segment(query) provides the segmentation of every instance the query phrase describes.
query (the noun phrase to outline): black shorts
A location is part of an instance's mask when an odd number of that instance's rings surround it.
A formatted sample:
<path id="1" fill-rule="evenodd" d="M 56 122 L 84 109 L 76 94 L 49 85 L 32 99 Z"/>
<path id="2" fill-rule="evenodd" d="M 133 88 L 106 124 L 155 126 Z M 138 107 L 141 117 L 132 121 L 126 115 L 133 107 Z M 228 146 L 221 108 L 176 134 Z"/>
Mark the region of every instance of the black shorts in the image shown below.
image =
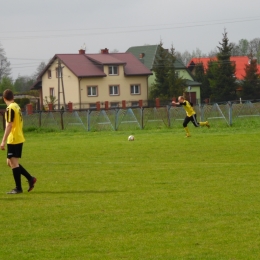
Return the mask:
<path id="1" fill-rule="evenodd" d="M 21 158 L 22 154 L 22 151 L 23 143 L 18 143 L 20 144 L 7 144 L 7 158 L 9 159 L 13 157 L 17 158 Z"/>
<path id="2" fill-rule="evenodd" d="M 193 115 L 189 117 L 190 116 L 186 116 L 183 122 L 183 126 L 186 127 L 187 127 L 188 123 L 191 121 L 195 127 L 199 127 L 200 125 L 197 121 L 196 114 Z"/>

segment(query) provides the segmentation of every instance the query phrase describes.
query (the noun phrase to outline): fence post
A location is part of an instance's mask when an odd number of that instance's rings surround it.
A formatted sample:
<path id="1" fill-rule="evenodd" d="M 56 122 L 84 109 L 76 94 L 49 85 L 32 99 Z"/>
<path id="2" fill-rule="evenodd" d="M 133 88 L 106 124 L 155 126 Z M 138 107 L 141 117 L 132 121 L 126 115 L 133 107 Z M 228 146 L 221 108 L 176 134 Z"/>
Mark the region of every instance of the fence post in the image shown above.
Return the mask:
<path id="1" fill-rule="evenodd" d="M 52 111 L 53 111 L 53 104 L 52 103 L 48 103 L 49 112 Z"/>
<path id="2" fill-rule="evenodd" d="M 167 111 L 168 122 L 168 126 L 170 129 L 171 125 L 171 121 L 170 114 L 171 105 L 167 105 L 166 107 Z"/>
<path id="3" fill-rule="evenodd" d="M 91 111 L 89 110 L 87 110 L 87 131 L 90 131 L 90 115 Z"/>
<path id="4" fill-rule="evenodd" d="M 33 114 L 33 108 L 32 104 L 28 104 L 26 105 L 27 115 L 29 115 Z"/>
<path id="5" fill-rule="evenodd" d="M 108 101 L 105 101 L 105 110 L 108 110 L 109 108 L 109 106 Z"/>
<path id="6" fill-rule="evenodd" d="M 39 111 L 39 126 L 40 128 L 42 124 L 41 123 L 42 119 L 41 121 L 42 117 L 42 111 Z"/>
<path id="7" fill-rule="evenodd" d="M 160 99 L 158 98 L 156 98 L 156 108 L 159 108 L 160 106 Z"/>
<path id="8" fill-rule="evenodd" d="M 100 102 L 98 100 L 96 103 L 96 110 L 99 111 L 100 111 Z"/>
<path id="9" fill-rule="evenodd" d="M 118 123 L 118 115 L 119 109 L 115 109 L 115 114 L 116 112 L 115 119 L 115 131 L 117 131 Z"/>
<path id="10" fill-rule="evenodd" d="M 73 110 L 73 103 L 71 102 L 68 103 L 68 108 L 69 112 L 72 112 Z"/>
<path id="11" fill-rule="evenodd" d="M 140 108 L 141 116 L 141 129 L 145 128 L 144 127 L 144 113 L 143 112 L 144 108 L 142 107 Z"/>
<path id="12" fill-rule="evenodd" d="M 63 117 L 63 111 L 60 111 L 61 115 L 61 129 L 64 130 L 64 126 Z"/>
<path id="13" fill-rule="evenodd" d="M 200 104 L 199 103 L 199 108 L 201 121 L 205 122 L 204 121 L 204 108 L 203 110 L 204 107 Z"/>
<path id="14" fill-rule="evenodd" d="M 229 108 L 229 126 L 232 126 L 232 104 L 229 100 L 228 102 Z"/>
<path id="15" fill-rule="evenodd" d="M 126 109 L 126 100 L 122 100 L 122 109 Z"/>

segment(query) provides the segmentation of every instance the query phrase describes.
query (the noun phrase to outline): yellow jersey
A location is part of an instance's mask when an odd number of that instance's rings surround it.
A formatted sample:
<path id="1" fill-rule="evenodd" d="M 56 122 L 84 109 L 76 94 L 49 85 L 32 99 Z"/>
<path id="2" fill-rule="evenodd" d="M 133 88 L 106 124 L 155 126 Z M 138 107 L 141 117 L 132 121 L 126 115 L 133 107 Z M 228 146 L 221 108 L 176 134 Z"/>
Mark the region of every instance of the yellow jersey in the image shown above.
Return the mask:
<path id="1" fill-rule="evenodd" d="M 16 144 L 23 143 L 25 140 L 23 133 L 23 121 L 21 109 L 17 103 L 13 102 L 6 108 L 5 117 L 6 122 L 11 123 L 12 123 L 12 128 L 10 133 L 7 139 L 7 144 Z"/>
<path id="2" fill-rule="evenodd" d="M 181 103 L 179 104 L 182 105 L 184 108 L 188 117 L 190 117 L 195 114 L 197 113 L 193 110 L 193 109 L 192 105 L 189 101 L 185 100 Z"/>

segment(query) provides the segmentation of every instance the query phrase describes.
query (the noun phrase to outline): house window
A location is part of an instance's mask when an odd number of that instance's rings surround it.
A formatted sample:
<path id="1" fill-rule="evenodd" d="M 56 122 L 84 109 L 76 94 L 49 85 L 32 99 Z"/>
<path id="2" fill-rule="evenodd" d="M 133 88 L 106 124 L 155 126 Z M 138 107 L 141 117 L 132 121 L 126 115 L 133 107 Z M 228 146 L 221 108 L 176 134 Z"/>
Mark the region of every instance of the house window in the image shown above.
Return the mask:
<path id="1" fill-rule="evenodd" d="M 131 107 L 138 107 L 139 106 L 139 102 L 135 101 L 134 101 L 132 102 L 131 103 Z"/>
<path id="2" fill-rule="evenodd" d="M 61 78 L 61 69 L 57 68 L 56 69 L 56 78 Z"/>
<path id="3" fill-rule="evenodd" d="M 140 94 L 140 85 L 131 85 L 130 87 L 131 91 L 130 89 L 132 95 Z"/>
<path id="4" fill-rule="evenodd" d="M 97 86 L 88 86 L 87 89 L 87 95 L 90 96 L 97 96 Z"/>
<path id="5" fill-rule="evenodd" d="M 111 85 L 113 86 L 109 86 L 109 95 L 119 95 L 119 86 L 117 85 Z"/>
<path id="6" fill-rule="evenodd" d="M 117 102 L 111 102 L 110 104 L 111 108 L 118 108 L 119 107 L 119 103 Z"/>
<path id="7" fill-rule="evenodd" d="M 50 89 L 49 94 L 50 92 L 50 97 L 54 97 L 55 96 L 54 89 L 55 88 L 50 88 L 49 91 Z"/>
<path id="8" fill-rule="evenodd" d="M 90 109 L 96 109 L 96 103 L 90 103 L 89 106 Z"/>
<path id="9" fill-rule="evenodd" d="M 52 76 L 51 70 L 48 70 L 48 77 L 49 79 L 53 77 Z"/>
<path id="10" fill-rule="evenodd" d="M 118 75 L 118 66 L 110 66 L 108 67 L 109 69 L 109 75 Z"/>

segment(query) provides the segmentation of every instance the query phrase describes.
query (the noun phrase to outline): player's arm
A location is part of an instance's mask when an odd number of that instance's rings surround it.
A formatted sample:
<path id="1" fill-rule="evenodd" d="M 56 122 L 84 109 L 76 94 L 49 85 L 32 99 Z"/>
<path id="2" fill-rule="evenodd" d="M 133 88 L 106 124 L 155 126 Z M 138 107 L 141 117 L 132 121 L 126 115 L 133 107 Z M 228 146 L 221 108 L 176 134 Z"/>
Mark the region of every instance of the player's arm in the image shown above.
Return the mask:
<path id="1" fill-rule="evenodd" d="M 185 106 L 186 104 L 186 102 L 178 102 L 172 101 L 172 104 L 177 105 Z"/>
<path id="2" fill-rule="evenodd" d="M 15 113 L 13 109 L 8 109 L 8 107 L 6 113 L 5 111 L 6 125 L 4 135 L 2 139 L 1 146 L 0 145 L 1 150 L 4 150 L 5 149 L 5 145 L 8 137 L 12 129 L 14 119 L 15 115 Z"/>
<path id="3" fill-rule="evenodd" d="M 14 123 L 10 122 L 7 122 L 6 125 L 5 131 L 2 139 L 1 146 L 1 150 L 4 150 L 5 149 L 5 145 L 8 137 L 12 129 L 12 124 Z"/>
<path id="4" fill-rule="evenodd" d="M 180 103 L 178 102 L 172 101 L 172 104 L 176 105 L 180 105 Z"/>

